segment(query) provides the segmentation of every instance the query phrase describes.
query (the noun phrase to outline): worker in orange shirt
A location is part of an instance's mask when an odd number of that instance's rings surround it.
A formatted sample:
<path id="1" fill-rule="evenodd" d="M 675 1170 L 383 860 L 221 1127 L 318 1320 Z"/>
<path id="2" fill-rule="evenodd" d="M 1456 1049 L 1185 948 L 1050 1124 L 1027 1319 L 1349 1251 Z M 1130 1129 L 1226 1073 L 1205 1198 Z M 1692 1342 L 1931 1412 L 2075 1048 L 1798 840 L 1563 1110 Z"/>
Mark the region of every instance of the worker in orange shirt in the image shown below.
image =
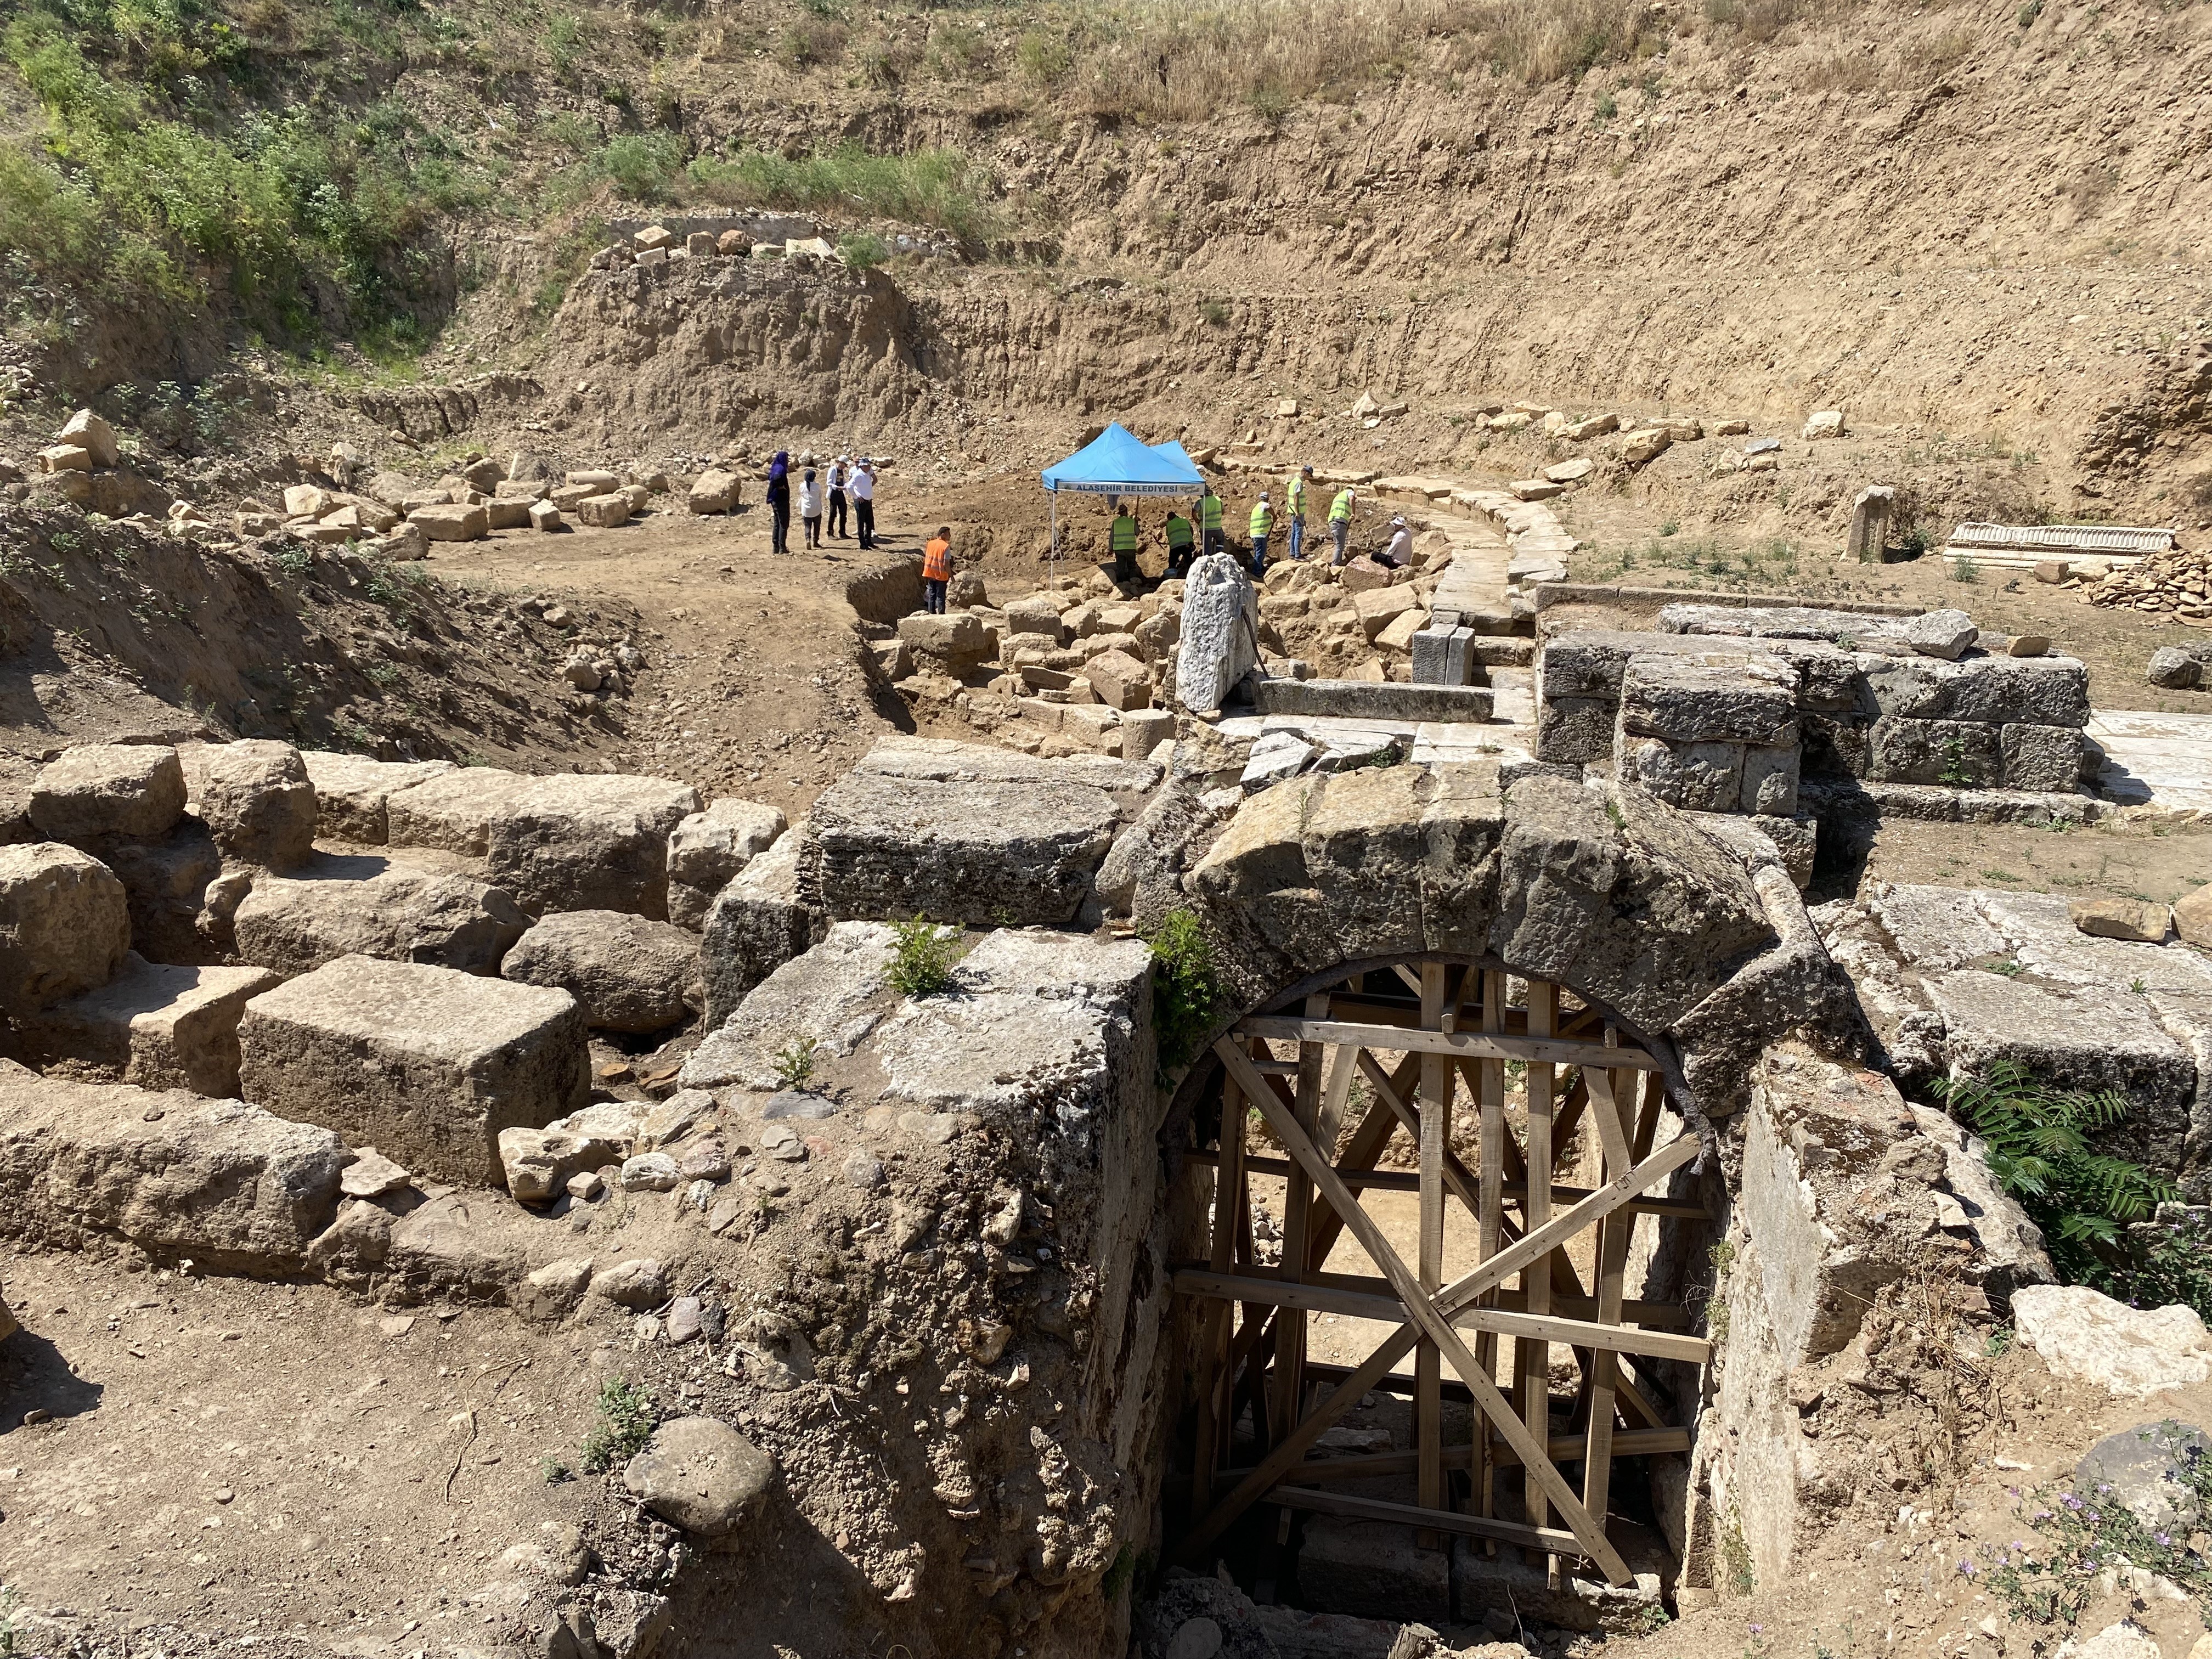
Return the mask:
<path id="1" fill-rule="evenodd" d="M 952 574 L 950 526 L 939 526 L 935 534 L 925 545 L 921 574 L 924 590 L 925 609 L 929 614 L 944 614 L 946 610 L 948 584 Z"/>

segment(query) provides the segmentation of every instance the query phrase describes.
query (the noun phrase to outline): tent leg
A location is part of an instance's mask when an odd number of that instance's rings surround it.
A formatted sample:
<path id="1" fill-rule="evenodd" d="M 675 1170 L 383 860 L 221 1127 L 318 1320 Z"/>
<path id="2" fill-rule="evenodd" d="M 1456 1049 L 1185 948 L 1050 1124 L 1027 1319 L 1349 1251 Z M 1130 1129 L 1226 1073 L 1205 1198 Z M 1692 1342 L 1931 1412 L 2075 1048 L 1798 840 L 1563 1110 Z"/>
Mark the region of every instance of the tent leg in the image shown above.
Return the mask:
<path id="1" fill-rule="evenodd" d="M 1050 497 L 1050 507 L 1051 523 L 1048 543 L 1048 569 L 1056 568 L 1057 553 L 1056 540 L 1057 494 L 1055 490 Z"/>

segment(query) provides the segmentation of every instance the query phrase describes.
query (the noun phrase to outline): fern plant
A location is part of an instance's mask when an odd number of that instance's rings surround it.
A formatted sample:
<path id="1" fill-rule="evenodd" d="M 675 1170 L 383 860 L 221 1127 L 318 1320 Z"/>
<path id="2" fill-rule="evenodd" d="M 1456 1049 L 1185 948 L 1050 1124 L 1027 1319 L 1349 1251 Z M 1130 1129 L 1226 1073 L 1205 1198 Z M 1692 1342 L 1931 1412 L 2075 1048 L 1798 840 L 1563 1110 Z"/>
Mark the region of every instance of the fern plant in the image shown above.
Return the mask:
<path id="1" fill-rule="evenodd" d="M 2178 1199 L 2178 1189 L 2166 1177 L 2125 1159 L 2092 1150 L 2094 1138 L 2128 1119 L 2134 1107 L 2124 1091 L 2069 1090 L 2051 1087 L 2014 1062 L 1999 1062 L 1984 1077 L 1947 1079 L 1936 1086 L 1948 1109 L 1986 1142 L 1991 1175 L 2043 1230 L 2057 1270 L 2067 1281 L 2109 1288 L 2124 1273 L 2129 1225 L 2149 1219 L 2159 1204 Z"/>

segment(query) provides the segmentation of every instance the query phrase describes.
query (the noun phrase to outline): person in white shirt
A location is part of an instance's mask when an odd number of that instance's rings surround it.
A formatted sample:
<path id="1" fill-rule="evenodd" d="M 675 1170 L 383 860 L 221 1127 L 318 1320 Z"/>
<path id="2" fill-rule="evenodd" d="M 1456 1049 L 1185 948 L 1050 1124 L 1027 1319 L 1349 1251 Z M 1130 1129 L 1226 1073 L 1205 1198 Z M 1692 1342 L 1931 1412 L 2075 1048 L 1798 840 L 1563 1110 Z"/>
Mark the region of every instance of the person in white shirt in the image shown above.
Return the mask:
<path id="1" fill-rule="evenodd" d="M 848 538 L 848 487 L 850 480 L 851 466 L 849 456 L 839 455 L 828 471 L 828 517 L 827 533 L 841 538 Z"/>
<path id="2" fill-rule="evenodd" d="M 1376 557 L 1376 562 L 1387 568 L 1401 568 L 1411 562 L 1413 550 L 1413 535 L 1402 514 L 1391 520 L 1391 538 L 1386 551 Z"/>
<path id="3" fill-rule="evenodd" d="M 817 549 L 822 545 L 822 520 L 823 507 L 823 491 L 815 470 L 810 466 L 804 471 L 799 494 L 799 506 L 805 532 L 805 546 Z"/>
<path id="4" fill-rule="evenodd" d="M 876 481 L 874 465 L 870 458 L 862 457 L 854 467 L 849 487 L 854 507 L 854 528 L 861 549 L 872 549 L 875 544 L 875 526 L 873 501 Z"/>

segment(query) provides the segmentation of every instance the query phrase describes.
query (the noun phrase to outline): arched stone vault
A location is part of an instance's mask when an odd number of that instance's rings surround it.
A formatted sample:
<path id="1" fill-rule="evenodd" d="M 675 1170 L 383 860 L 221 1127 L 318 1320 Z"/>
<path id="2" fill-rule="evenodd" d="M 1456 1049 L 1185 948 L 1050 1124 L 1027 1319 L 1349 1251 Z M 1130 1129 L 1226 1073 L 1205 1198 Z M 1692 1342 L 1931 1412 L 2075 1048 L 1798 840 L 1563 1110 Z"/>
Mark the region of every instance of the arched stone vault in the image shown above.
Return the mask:
<path id="1" fill-rule="evenodd" d="M 1182 898 L 1210 938 L 1227 998 L 1221 1028 L 1372 964 L 1427 956 L 1477 963 L 1556 983 L 1608 1012 L 1668 1066 L 1672 1093 L 1692 1121 L 1729 1116 L 1747 1100 L 1753 1061 L 1768 1042 L 1793 1031 L 1838 1060 L 1863 1057 L 1865 1029 L 1852 992 L 1816 936 L 1797 892 L 1759 837 L 1734 837 L 1635 788 L 1590 784 L 1542 771 L 1511 778 L 1492 762 L 1431 769 L 1408 766 L 1297 777 L 1248 799 L 1181 883 Z M 1178 1094 L 1182 1111 L 1204 1079 L 1194 1074 Z"/>

